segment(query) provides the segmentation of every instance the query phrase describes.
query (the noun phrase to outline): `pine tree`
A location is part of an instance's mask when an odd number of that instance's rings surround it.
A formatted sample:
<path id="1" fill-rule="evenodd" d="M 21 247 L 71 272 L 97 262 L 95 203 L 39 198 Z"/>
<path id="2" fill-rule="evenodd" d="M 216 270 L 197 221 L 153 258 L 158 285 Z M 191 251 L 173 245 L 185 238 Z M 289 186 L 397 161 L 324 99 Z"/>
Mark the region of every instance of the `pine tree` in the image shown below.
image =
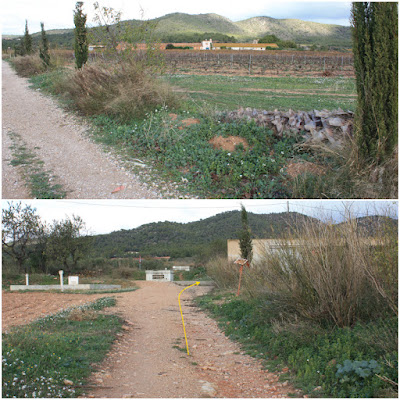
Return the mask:
<path id="1" fill-rule="evenodd" d="M 367 161 L 383 162 L 393 151 L 397 144 L 398 119 L 398 2 L 355 2 L 352 6 L 352 24 L 354 61 L 358 99 L 355 121 L 355 131 L 360 157 Z"/>
<path id="2" fill-rule="evenodd" d="M 22 51 L 22 55 L 28 55 L 32 53 L 32 38 L 30 34 L 29 33 L 28 26 L 28 22 L 26 19 L 25 31 L 23 41 Z"/>
<path id="3" fill-rule="evenodd" d="M 86 23 L 87 15 L 83 13 L 82 9 L 83 5 L 83 2 L 77 2 L 74 13 L 74 17 L 75 31 L 74 29 L 75 37 L 75 43 L 74 47 L 75 53 L 75 60 L 77 68 L 80 69 L 87 62 L 88 56 L 88 51 L 87 32 Z"/>
<path id="4" fill-rule="evenodd" d="M 45 23 L 41 22 L 41 37 L 42 43 L 39 54 L 42 61 L 46 68 L 50 66 L 50 56 L 48 42 L 45 30 L 44 29 L 44 24 Z"/>
<path id="5" fill-rule="evenodd" d="M 239 241 L 241 253 L 242 258 L 246 259 L 251 262 L 253 254 L 252 248 L 252 244 L 251 233 L 248 223 L 248 217 L 247 212 L 244 206 L 242 204 L 241 209 L 241 215 L 242 229 L 239 236 Z"/>

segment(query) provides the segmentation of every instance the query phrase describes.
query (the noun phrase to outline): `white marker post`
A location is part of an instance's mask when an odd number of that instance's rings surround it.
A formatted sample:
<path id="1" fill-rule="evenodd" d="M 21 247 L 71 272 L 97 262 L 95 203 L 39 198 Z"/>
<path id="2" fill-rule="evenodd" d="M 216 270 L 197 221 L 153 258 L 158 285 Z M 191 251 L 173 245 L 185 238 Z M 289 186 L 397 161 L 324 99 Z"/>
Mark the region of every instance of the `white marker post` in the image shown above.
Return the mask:
<path id="1" fill-rule="evenodd" d="M 63 270 L 59 270 L 60 280 L 61 291 L 63 292 L 64 288 L 63 287 Z"/>
<path id="2" fill-rule="evenodd" d="M 26 286 L 29 286 L 29 274 L 25 274 L 26 280 Z"/>

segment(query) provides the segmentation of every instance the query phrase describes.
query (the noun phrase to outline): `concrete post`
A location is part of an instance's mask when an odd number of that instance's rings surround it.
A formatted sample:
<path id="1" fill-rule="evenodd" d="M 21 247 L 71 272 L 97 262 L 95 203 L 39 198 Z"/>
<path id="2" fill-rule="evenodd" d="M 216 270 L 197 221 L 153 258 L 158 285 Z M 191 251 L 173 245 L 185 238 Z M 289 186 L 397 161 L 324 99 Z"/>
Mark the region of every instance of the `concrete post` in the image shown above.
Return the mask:
<path id="1" fill-rule="evenodd" d="M 64 289 L 63 284 L 63 270 L 59 270 L 60 280 L 61 291 L 63 292 Z"/>
<path id="2" fill-rule="evenodd" d="M 29 284 L 29 274 L 25 274 L 26 280 L 26 286 L 30 285 Z"/>

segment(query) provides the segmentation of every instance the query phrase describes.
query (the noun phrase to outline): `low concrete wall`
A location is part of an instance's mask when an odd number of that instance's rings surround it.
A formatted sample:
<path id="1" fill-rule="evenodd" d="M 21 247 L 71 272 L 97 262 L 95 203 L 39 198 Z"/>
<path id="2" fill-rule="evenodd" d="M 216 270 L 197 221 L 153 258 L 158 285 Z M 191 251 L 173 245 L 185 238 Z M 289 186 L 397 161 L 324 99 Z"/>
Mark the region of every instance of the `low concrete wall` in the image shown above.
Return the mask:
<path id="1" fill-rule="evenodd" d="M 162 282 L 173 281 L 174 279 L 174 274 L 172 270 L 166 270 L 168 269 L 164 270 L 159 270 L 155 271 L 151 270 L 146 270 L 146 281 L 158 281 Z"/>
<path id="2" fill-rule="evenodd" d="M 190 271 L 190 266 L 174 266 L 172 267 L 174 271 Z"/>
<path id="3" fill-rule="evenodd" d="M 63 290 L 97 290 L 116 289 L 120 289 L 122 285 L 114 285 L 92 284 L 78 284 L 76 285 L 63 285 Z M 11 291 L 32 290 L 61 290 L 61 285 L 11 285 L 10 288 Z"/>
<path id="4" fill-rule="evenodd" d="M 180 286 L 188 286 L 193 284 L 197 282 L 195 281 L 174 281 L 173 283 Z M 198 286 L 215 286 L 215 283 L 212 281 L 198 281 L 200 282 Z"/>

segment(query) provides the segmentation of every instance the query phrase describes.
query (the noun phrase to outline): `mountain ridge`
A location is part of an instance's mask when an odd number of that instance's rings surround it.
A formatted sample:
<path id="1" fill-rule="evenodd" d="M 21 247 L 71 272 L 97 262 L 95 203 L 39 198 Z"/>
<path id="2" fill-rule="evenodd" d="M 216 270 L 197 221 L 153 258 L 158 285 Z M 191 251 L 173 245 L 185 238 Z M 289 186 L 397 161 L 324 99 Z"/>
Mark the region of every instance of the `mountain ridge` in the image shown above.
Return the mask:
<path id="1" fill-rule="evenodd" d="M 209 247 L 221 249 L 226 248 L 226 240 L 231 239 L 238 239 L 241 228 L 241 211 L 228 211 L 198 221 L 182 223 L 168 221 L 145 224 L 133 229 L 115 231 L 108 234 L 97 235 L 93 237 L 95 247 L 102 256 L 110 257 L 123 256 L 127 253 L 132 252 L 157 256 L 171 256 L 175 257 L 190 256 Z M 274 238 L 281 237 L 289 232 L 293 231 L 291 227 L 296 224 L 301 227 L 301 222 L 318 223 L 324 223 L 318 219 L 294 212 L 287 213 L 255 214 L 248 211 L 248 222 L 254 238 Z M 397 224 L 397 221 L 383 217 L 373 216 L 356 219 L 360 228 L 364 230 L 368 236 L 373 236 L 381 223 Z M 340 226 L 340 223 L 334 225 Z"/>
<path id="2" fill-rule="evenodd" d="M 234 22 L 228 18 L 215 13 L 191 14 L 177 12 L 168 14 L 146 21 L 156 23 L 156 27 L 155 31 L 163 41 L 176 34 L 187 35 L 195 33 L 203 34 L 208 33 L 221 34 L 234 37 L 239 41 L 252 41 L 268 34 L 273 34 L 283 40 L 292 40 L 300 44 L 340 45 L 347 46 L 351 46 L 351 34 L 350 27 L 340 25 L 326 24 L 296 19 L 279 19 L 266 16 L 257 16 Z M 73 29 L 54 29 L 47 32 L 50 35 L 71 35 Z M 143 22 L 143 21 L 135 19 L 121 21 L 122 23 L 134 26 Z M 42 34 L 38 32 L 31 35 L 34 37 Z"/>

